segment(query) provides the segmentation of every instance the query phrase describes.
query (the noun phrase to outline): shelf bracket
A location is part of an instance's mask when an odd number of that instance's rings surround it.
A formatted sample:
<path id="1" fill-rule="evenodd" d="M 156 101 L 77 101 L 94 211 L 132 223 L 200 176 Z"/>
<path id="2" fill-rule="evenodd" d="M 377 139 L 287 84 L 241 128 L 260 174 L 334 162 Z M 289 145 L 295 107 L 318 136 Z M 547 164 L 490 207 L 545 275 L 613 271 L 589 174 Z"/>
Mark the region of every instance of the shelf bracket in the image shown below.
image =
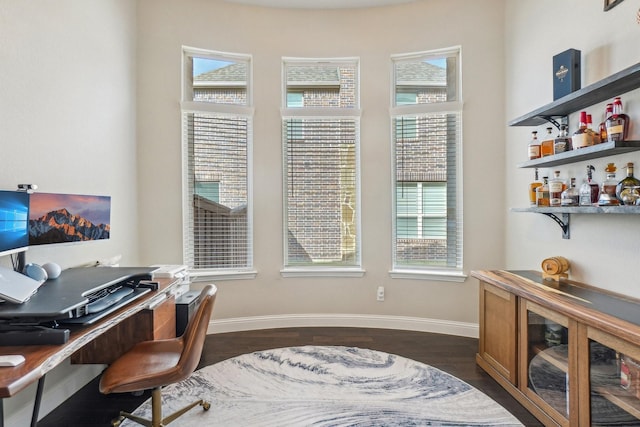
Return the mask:
<path id="1" fill-rule="evenodd" d="M 553 213 L 541 212 L 545 215 L 551 218 L 561 227 L 562 231 L 562 235 L 563 239 L 570 239 L 570 213 L 564 213 L 560 214 L 561 218 L 557 215 Z"/>
<path id="2" fill-rule="evenodd" d="M 565 125 L 566 129 L 568 129 L 568 116 L 540 116 L 544 119 L 552 124 L 559 130 L 560 130 L 561 125 Z"/>

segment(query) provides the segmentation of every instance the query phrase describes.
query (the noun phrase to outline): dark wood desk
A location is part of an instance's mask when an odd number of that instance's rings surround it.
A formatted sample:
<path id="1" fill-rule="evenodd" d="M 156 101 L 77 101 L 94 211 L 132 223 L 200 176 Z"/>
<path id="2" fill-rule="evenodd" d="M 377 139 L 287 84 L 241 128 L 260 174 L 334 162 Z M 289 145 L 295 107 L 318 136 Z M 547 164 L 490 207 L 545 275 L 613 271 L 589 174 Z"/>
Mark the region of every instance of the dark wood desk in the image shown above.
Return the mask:
<path id="1" fill-rule="evenodd" d="M 26 358 L 24 363 L 15 367 L 0 367 L 0 399 L 14 396 L 34 382 L 38 382 L 32 425 L 36 424 L 44 378 L 46 374 L 62 363 L 65 359 L 70 358 L 72 363 L 95 364 L 108 364 L 132 347 L 136 343 L 145 340 L 175 337 L 175 299 L 172 291 L 180 280 L 174 279 L 157 279 L 160 284 L 159 289 L 146 294 L 92 325 L 86 326 L 64 326 L 71 331 L 68 343 L 56 345 L 0 346 L 0 355 L 21 354 Z M 4 425 L 3 404 L 0 400 L 0 427 Z"/>

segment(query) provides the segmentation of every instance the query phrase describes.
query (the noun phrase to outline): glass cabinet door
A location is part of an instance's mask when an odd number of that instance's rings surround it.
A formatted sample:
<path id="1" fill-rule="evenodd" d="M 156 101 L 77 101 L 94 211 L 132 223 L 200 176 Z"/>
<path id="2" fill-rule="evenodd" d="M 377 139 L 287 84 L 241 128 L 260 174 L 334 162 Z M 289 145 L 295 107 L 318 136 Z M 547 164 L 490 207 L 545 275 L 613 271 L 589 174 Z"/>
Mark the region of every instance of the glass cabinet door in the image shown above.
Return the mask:
<path id="1" fill-rule="evenodd" d="M 589 375 L 590 387 L 589 402 L 590 424 L 596 426 L 640 426 L 640 349 L 616 337 L 590 327 L 588 331 L 589 341 Z"/>
<path id="2" fill-rule="evenodd" d="M 570 405 L 570 376 L 569 323 L 567 318 L 526 300 L 521 307 L 521 336 L 526 344 L 521 346 L 520 385 L 522 391 L 560 425 L 569 425 Z"/>

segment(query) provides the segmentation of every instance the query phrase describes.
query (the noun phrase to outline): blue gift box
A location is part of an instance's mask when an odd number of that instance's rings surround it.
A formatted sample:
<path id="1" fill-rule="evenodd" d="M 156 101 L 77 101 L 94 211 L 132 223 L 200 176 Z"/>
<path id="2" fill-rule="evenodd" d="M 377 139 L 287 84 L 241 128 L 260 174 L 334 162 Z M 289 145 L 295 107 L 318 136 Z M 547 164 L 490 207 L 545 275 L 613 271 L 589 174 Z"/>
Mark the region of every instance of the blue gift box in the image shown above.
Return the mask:
<path id="1" fill-rule="evenodd" d="M 580 70 L 581 60 L 581 54 L 580 50 L 572 49 L 567 50 L 558 54 L 553 57 L 553 97 L 554 101 L 567 95 L 581 88 L 581 74 Z"/>

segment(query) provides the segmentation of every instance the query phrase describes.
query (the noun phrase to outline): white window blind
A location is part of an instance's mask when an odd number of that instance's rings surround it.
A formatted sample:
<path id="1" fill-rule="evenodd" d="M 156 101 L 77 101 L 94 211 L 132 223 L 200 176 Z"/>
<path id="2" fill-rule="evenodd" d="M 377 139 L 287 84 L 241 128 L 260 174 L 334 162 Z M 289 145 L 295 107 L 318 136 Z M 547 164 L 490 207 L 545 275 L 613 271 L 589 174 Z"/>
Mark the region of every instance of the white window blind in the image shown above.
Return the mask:
<path id="1" fill-rule="evenodd" d="M 396 189 L 397 201 L 396 205 L 397 213 L 396 227 L 398 237 L 406 239 L 419 238 L 442 239 L 446 238 L 446 203 L 447 199 L 446 192 L 446 182 L 403 182 L 398 184 Z"/>
<path id="2" fill-rule="evenodd" d="M 398 56 L 393 57 L 394 92 L 392 111 L 392 135 L 394 182 L 393 206 L 394 218 L 394 239 L 393 244 L 394 270 L 451 271 L 455 273 L 462 271 L 462 230 L 461 159 L 462 126 L 461 95 L 459 72 L 459 49 L 448 49 L 440 51 Z"/>
<path id="3" fill-rule="evenodd" d="M 359 258 L 357 250 L 356 191 L 356 157 L 357 121 L 350 119 L 285 119 L 283 132 L 288 136 L 285 141 L 286 189 L 287 251 L 287 266 L 328 266 L 355 266 Z"/>
<path id="4" fill-rule="evenodd" d="M 203 53 L 202 51 L 185 51 L 186 79 L 184 99 L 182 106 L 185 196 L 184 209 L 184 262 L 196 271 L 241 271 L 252 267 L 252 231 L 250 189 L 250 154 L 252 115 L 250 109 L 232 105 L 246 106 L 250 99 L 248 90 L 249 60 Z"/>
<path id="5" fill-rule="evenodd" d="M 283 141 L 285 233 L 285 268 L 342 268 L 360 267 L 360 257 L 358 208 L 359 204 L 358 153 L 359 135 L 359 116 L 357 96 L 357 62 L 311 61 L 285 61 L 285 107 L 283 114 Z"/>

